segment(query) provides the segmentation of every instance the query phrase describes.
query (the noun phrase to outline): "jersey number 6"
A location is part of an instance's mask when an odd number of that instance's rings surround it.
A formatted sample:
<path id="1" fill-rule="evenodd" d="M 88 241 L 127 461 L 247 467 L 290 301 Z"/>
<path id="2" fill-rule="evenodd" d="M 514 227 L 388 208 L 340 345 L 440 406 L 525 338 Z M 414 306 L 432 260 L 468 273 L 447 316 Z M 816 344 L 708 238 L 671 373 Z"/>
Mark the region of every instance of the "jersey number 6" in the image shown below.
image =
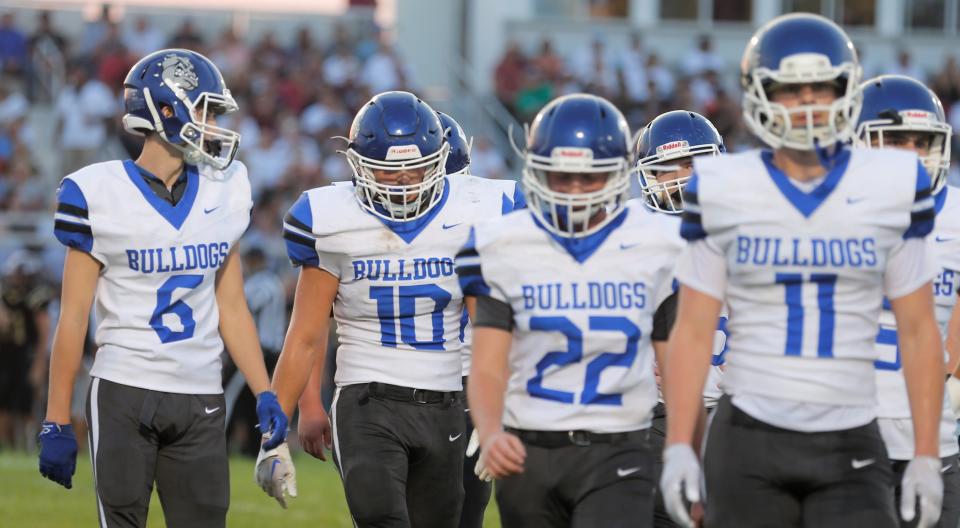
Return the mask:
<path id="1" fill-rule="evenodd" d="M 203 275 L 196 274 L 194 275 L 174 275 L 167 279 L 160 287 L 157 292 L 157 303 L 150 320 L 150 324 L 158 336 L 161 342 L 165 344 L 184 340 L 193 337 L 196 325 L 192 308 L 182 300 L 172 302 L 172 294 L 177 288 L 193 289 L 199 286 L 203 280 Z M 165 325 L 163 321 L 164 314 L 175 314 L 180 320 L 182 330 L 176 331 Z"/>

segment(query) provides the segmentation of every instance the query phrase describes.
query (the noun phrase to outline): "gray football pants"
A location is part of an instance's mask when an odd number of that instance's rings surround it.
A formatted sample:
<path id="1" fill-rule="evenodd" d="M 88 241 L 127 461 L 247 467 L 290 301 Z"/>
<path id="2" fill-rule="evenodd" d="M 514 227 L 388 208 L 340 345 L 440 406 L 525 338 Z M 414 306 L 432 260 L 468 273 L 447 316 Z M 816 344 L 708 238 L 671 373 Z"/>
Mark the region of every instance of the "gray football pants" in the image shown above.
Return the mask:
<path id="1" fill-rule="evenodd" d="M 100 528 L 145 527 L 151 495 L 155 481 L 167 526 L 171 528 L 224 528 L 229 504 L 229 472 L 224 430 L 224 399 L 222 394 L 205 394 L 197 395 L 165 393 L 123 385 L 95 377 L 90 386 L 86 409 Z"/>

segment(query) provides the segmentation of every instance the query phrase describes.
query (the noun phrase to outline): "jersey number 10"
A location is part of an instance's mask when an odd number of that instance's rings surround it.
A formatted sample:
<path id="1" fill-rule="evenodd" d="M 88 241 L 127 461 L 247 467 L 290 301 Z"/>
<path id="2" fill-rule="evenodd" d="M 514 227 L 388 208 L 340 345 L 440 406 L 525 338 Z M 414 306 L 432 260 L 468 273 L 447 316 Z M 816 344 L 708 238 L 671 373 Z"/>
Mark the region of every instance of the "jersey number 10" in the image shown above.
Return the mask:
<path id="1" fill-rule="evenodd" d="M 417 350 L 443 350 L 444 338 L 443 318 L 445 309 L 452 299 L 452 294 L 434 284 L 420 284 L 422 285 L 392 286 L 371 286 L 369 298 L 376 301 L 381 333 L 381 342 L 383 346 L 395 348 L 399 345 L 397 327 L 399 325 L 399 341 Z M 431 339 L 423 341 L 417 339 L 415 315 L 417 315 L 416 304 L 419 297 L 434 301 L 434 310 L 430 313 L 431 325 Z"/>

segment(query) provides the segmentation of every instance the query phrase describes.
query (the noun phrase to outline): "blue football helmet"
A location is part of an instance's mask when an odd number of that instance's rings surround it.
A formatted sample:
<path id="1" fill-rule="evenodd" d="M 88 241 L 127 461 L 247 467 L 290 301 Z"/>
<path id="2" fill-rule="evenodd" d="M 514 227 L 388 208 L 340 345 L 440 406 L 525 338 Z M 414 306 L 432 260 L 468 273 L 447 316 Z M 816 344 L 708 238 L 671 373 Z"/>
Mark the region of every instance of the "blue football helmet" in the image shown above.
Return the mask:
<path id="1" fill-rule="evenodd" d="M 645 205 L 655 210 L 678 215 L 683 211 L 682 189 L 693 175 L 662 181 L 657 180 L 660 173 L 670 173 L 682 169 L 676 162 L 696 156 L 707 155 L 715 156 L 725 152 L 722 137 L 710 121 L 696 112 L 681 110 L 677 110 L 662 114 L 651 121 L 642 131 L 638 143 L 638 160 L 637 167 L 638 177 Z"/>
<path id="2" fill-rule="evenodd" d="M 795 13 L 775 18 L 757 31 L 747 45 L 741 64 L 741 81 L 743 89 L 743 116 L 748 127 L 755 136 L 773 149 L 788 148 L 800 150 L 810 150 L 832 146 L 837 142 L 851 140 L 860 108 L 859 85 L 862 73 L 857 54 L 852 42 L 845 32 L 833 22 L 821 16 L 807 13 Z M 790 108 L 770 100 L 771 88 L 788 84 L 835 82 L 838 95 L 832 104 L 808 104 Z M 791 121 L 795 118 L 805 118 L 805 125 L 796 128 Z M 815 124 L 815 117 L 825 113 L 828 117 L 825 123 Z"/>
<path id="3" fill-rule="evenodd" d="M 426 215 L 441 199 L 445 182 L 445 167 L 449 146 L 444 136 L 444 129 L 436 112 L 428 105 L 413 94 L 401 91 L 391 91 L 376 95 L 360 109 L 351 126 L 347 148 L 344 153 L 354 173 L 354 181 L 360 206 L 377 216 L 390 221 L 411 221 Z M 422 169 L 424 173 L 421 182 L 410 184 L 391 184 L 378 182 L 374 171 L 393 171 Z"/>
<path id="4" fill-rule="evenodd" d="M 937 193 L 946 185 L 950 164 L 952 127 L 947 121 L 941 101 L 929 88 L 917 80 L 902 75 L 884 75 L 865 81 L 861 88 L 863 103 L 856 131 L 856 144 L 868 148 L 884 148 L 884 134 L 900 132 L 914 132 L 929 133 L 931 142 L 928 154 L 920 157 L 931 178 L 933 193 Z"/>
<path id="5" fill-rule="evenodd" d="M 167 49 L 154 52 L 143 58 L 132 67 L 124 82 L 124 98 L 125 114 L 122 119 L 123 126 L 130 133 L 141 136 L 148 132 L 154 133 L 181 152 L 186 163 L 193 165 L 204 163 L 223 170 L 233 161 L 239 146 L 240 136 L 237 132 L 208 123 L 210 117 L 237 111 L 237 104 L 231 95 L 218 68 L 206 57 L 193 51 L 182 49 Z"/>
<path id="6" fill-rule="evenodd" d="M 599 230 L 614 218 L 627 199 L 629 188 L 631 150 L 630 145 L 631 136 L 625 118 L 615 106 L 601 97 L 582 93 L 563 96 L 548 103 L 537 115 L 527 131 L 526 149 L 521 153 L 524 159 L 522 181 L 528 206 L 546 228 L 557 235 L 573 238 L 586 236 Z M 557 192 L 549 187 L 547 176 L 552 172 L 608 174 L 605 186 L 597 191 L 579 194 Z M 601 213 L 606 213 L 605 217 L 590 225 Z"/>
<path id="7" fill-rule="evenodd" d="M 450 146 L 448 155 L 445 166 L 445 171 L 448 176 L 451 175 L 468 174 L 471 161 L 470 156 L 472 140 L 467 138 L 463 130 L 457 122 L 450 116 L 442 112 L 437 112 L 444 130 L 446 140 Z"/>

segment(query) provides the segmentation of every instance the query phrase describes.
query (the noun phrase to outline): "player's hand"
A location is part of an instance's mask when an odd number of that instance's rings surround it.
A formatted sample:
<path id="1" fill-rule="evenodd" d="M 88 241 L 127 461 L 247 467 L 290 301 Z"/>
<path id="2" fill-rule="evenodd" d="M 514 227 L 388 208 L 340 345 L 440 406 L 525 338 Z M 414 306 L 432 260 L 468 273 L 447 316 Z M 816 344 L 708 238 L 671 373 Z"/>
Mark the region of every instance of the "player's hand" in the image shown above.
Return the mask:
<path id="1" fill-rule="evenodd" d="M 660 481 L 660 486 L 666 510 L 675 523 L 687 528 L 692 528 L 694 524 L 684 500 L 692 504 L 700 502 L 701 469 L 696 455 L 690 445 L 679 443 L 668 446 L 663 453 L 663 468 Z"/>
<path id="2" fill-rule="evenodd" d="M 270 391 L 264 391 L 257 395 L 257 401 L 256 410 L 259 422 L 259 429 L 266 439 L 262 449 L 272 450 L 284 442 L 287 434 L 288 423 L 288 419 L 281 407 L 274 392 Z"/>
<path id="3" fill-rule="evenodd" d="M 492 434 L 482 443 L 481 450 L 480 462 L 491 478 L 498 479 L 523 472 L 526 453 L 525 447 L 518 437 L 505 431 L 499 431 Z"/>
<path id="4" fill-rule="evenodd" d="M 326 461 L 324 449 L 331 450 L 332 446 L 332 433 L 331 424 L 327 414 L 320 405 L 307 407 L 301 405 L 299 409 L 298 434 L 301 445 L 306 452 L 318 459 Z"/>
<path id="5" fill-rule="evenodd" d="M 484 462 L 483 457 L 478 455 L 477 460 L 474 466 L 474 473 L 482 482 L 489 482 L 493 480 L 493 478 L 487 469 Z M 467 458 L 470 458 L 477 454 L 480 449 L 479 435 L 477 430 L 474 429 L 469 440 L 465 454 Z"/>
<path id="6" fill-rule="evenodd" d="M 931 456 L 919 456 L 910 461 L 902 477 L 900 511 L 902 519 L 907 522 L 911 522 L 916 516 L 916 506 L 918 499 L 920 506 L 920 515 L 917 527 L 922 528 L 935 526 L 940 517 L 943 497 L 943 485 L 940 460 Z"/>
<path id="7" fill-rule="evenodd" d="M 297 488 L 295 467 L 292 462 L 288 447 L 285 442 L 273 449 L 266 449 L 265 445 L 269 439 L 268 435 L 263 435 L 263 443 L 256 462 L 255 471 L 255 479 L 258 485 L 271 497 L 275 498 L 285 510 L 287 506 L 286 497 L 297 498 Z"/>
<path id="8" fill-rule="evenodd" d="M 61 425 L 52 422 L 44 421 L 39 436 L 40 449 L 39 458 L 39 472 L 45 477 L 63 486 L 68 489 L 72 489 L 72 477 L 76 470 L 77 442 L 71 424 Z"/>

